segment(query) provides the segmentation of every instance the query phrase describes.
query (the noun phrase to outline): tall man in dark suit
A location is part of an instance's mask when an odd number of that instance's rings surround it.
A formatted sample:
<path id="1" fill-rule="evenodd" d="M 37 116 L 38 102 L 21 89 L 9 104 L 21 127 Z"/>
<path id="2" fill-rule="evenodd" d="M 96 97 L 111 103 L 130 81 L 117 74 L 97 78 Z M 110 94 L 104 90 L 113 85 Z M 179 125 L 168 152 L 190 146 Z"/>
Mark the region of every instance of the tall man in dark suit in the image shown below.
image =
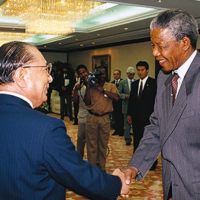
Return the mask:
<path id="1" fill-rule="evenodd" d="M 0 199 L 13 200 L 25 200 L 29 199 L 42 200 L 66 200 L 66 187 L 92 200 L 109 200 L 116 199 L 119 194 L 128 194 L 129 190 L 124 182 L 124 174 L 119 170 L 115 170 L 114 174 L 120 177 L 113 176 L 101 171 L 96 167 L 91 165 L 82 159 L 80 154 L 76 152 L 74 146 L 66 132 L 66 127 L 62 120 L 55 118 L 32 109 L 37 107 L 47 100 L 47 91 L 52 78 L 50 74 L 51 69 L 42 55 L 35 46 L 21 42 L 11 42 L 0 46 L 0 144 Z"/>
<path id="2" fill-rule="evenodd" d="M 135 152 L 143 135 L 144 127 L 149 124 L 150 124 L 149 119 L 149 118 L 153 111 L 156 93 L 157 88 L 156 84 L 156 80 L 148 76 L 149 68 L 149 66 L 147 62 L 143 61 L 139 61 L 136 65 L 137 72 L 140 79 L 133 82 L 131 87 L 131 91 L 129 101 L 127 113 L 127 120 L 130 125 L 132 125 L 133 129 L 134 139 L 134 150 Z"/>
<path id="3" fill-rule="evenodd" d="M 200 150 L 200 125 L 199 121 L 200 117 L 200 55 L 196 49 L 198 34 L 198 26 L 194 17 L 185 11 L 176 9 L 170 9 L 159 14 L 150 24 L 152 49 L 153 54 L 163 69 L 159 72 L 157 84 L 157 93 L 155 102 L 154 111 L 150 118 L 150 125 L 145 127 L 144 135 L 125 172 L 128 185 L 133 177 L 140 181 L 143 178 L 150 168 L 153 163 L 161 152 L 162 160 L 163 180 L 164 200 L 168 200 L 172 197 L 175 200 L 195 200 L 200 199 L 200 158 L 199 154 Z"/>
<path id="4" fill-rule="evenodd" d="M 122 111 L 122 99 L 117 100 L 119 101 L 113 101 L 113 109 L 114 109 L 112 114 L 114 122 L 114 128 L 115 130 L 113 134 L 111 135 L 116 135 L 123 136 L 124 134 L 124 119 Z M 115 84 L 118 89 L 119 85 L 119 84 L 121 80 L 124 80 L 122 79 L 121 78 L 121 71 L 117 69 L 115 69 L 113 73 L 114 80 L 111 83 Z"/>
<path id="5" fill-rule="evenodd" d="M 134 148 L 134 152 L 135 152 L 143 135 L 144 127 L 149 124 L 150 124 L 149 119 L 149 118 L 153 111 L 157 87 L 156 84 L 156 80 L 148 76 L 149 70 L 149 65 L 147 62 L 143 61 L 139 61 L 136 65 L 137 72 L 140 79 L 132 83 L 131 90 L 128 107 L 127 114 L 127 120 L 130 125 L 132 125 L 134 138 L 134 142 L 133 144 Z M 157 159 L 151 169 L 153 170 L 155 169 L 157 164 Z"/>

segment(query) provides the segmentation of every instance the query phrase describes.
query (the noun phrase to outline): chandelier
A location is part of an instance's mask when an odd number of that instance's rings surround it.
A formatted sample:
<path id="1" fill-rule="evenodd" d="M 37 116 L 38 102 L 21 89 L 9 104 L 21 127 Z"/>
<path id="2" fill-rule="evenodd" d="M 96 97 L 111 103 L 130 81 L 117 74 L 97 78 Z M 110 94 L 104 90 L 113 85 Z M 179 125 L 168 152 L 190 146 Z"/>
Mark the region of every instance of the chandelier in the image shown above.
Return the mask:
<path id="1" fill-rule="evenodd" d="M 26 29 L 26 33 L 34 34 L 53 35 L 66 35 L 75 31 L 73 24 L 81 21 L 103 12 L 103 8 L 100 6 L 104 3 L 99 2 L 83 0 L 7 0 L 0 8 L 3 16 L 14 17 L 19 17 L 20 23 L 25 24 Z"/>

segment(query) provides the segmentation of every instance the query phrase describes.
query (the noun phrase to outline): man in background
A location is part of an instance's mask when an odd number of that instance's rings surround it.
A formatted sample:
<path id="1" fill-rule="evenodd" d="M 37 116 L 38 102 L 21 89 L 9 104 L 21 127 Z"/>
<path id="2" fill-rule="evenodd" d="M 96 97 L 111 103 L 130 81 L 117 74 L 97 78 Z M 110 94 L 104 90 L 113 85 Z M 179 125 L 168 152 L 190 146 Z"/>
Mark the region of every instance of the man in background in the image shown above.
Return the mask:
<path id="1" fill-rule="evenodd" d="M 117 101 L 119 98 L 119 93 L 115 85 L 111 83 L 106 82 L 107 78 L 107 70 L 104 66 L 100 66 L 98 69 L 99 74 L 96 76 L 97 80 L 96 79 L 96 83 L 92 88 L 88 83 L 86 86 L 86 92 L 84 100 L 87 106 L 88 113 L 86 121 L 86 133 L 87 155 L 88 161 L 93 165 L 97 166 L 103 171 L 105 171 L 107 146 L 110 134 L 110 115 L 113 110 L 112 102 L 113 100 Z"/>
<path id="2" fill-rule="evenodd" d="M 116 199 L 119 194 L 128 194 L 129 190 L 125 185 L 123 173 L 118 170 L 114 170 L 114 174 L 120 177 L 113 176 L 101 171 L 96 167 L 91 165 L 82 159 L 79 153 L 75 151 L 75 148 L 70 138 L 66 133 L 66 127 L 62 120 L 50 116 L 32 109 L 37 107 L 47 100 L 47 91 L 49 87 L 49 83 L 52 82 L 51 71 L 51 66 L 47 65 L 45 59 L 35 46 L 21 42 L 11 42 L 2 45 L 0 48 L 0 141 L 0 199 L 12 200 L 43 199 L 48 200 L 52 199 L 61 200 L 66 200 L 66 188 L 67 188 L 87 198 L 95 200 L 109 200 Z"/>
<path id="3" fill-rule="evenodd" d="M 127 121 L 127 113 L 128 105 L 131 89 L 131 83 L 134 82 L 135 69 L 132 67 L 128 67 L 127 70 L 127 78 L 121 81 L 118 88 L 120 96 L 120 99 L 122 99 L 122 111 L 124 118 L 124 136 L 126 143 L 127 147 L 128 146 L 130 145 L 132 140 L 131 135 L 131 126 Z"/>
<path id="4" fill-rule="evenodd" d="M 79 98 L 78 101 L 74 102 L 76 101 L 73 101 L 74 111 L 74 121 L 73 125 L 78 125 L 78 119 L 79 105 Z M 80 78 L 76 70 L 74 74 L 75 74 L 75 85 L 78 84 L 80 84 Z M 74 92 L 74 88 L 73 90 L 72 94 Z M 74 97 L 74 94 L 73 95 Z"/>
<path id="5" fill-rule="evenodd" d="M 80 102 L 79 103 L 78 122 L 78 127 L 77 146 L 77 150 L 81 155 L 83 159 L 84 154 L 84 150 L 86 139 L 85 134 L 85 127 L 87 114 L 88 112 L 86 108 L 85 102 L 83 101 L 85 94 L 86 90 L 86 86 L 88 75 L 88 71 L 86 66 L 81 64 L 77 66 L 76 71 L 78 75 L 80 78 L 80 82 L 76 83 L 74 89 L 73 97 L 74 103 Z"/>
<path id="6" fill-rule="evenodd" d="M 61 84 L 59 89 L 60 103 L 60 107 L 61 119 L 64 119 L 64 114 L 69 116 L 71 122 L 72 120 L 73 122 L 72 111 L 72 91 L 75 83 L 75 79 L 72 73 L 70 73 L 65 65 L 63 68 L 63 76 L 61 80 L 62 86 Z M 66 108 L 65 105 L 65 99 L 67 101 Z"/>
<path id="7" fill-rule="evenodd" d="M 136 65 L 137 73 L 140 79 L 133 82 L 131 87 L 131 91 L 129 101 L 127 113 L 127 120 L 130 125 L 132 125 L 133 130 L 134 142 L 133 144 L 134 148 L 134 152 L 135 152 L 138 146 L 140 141 L 143 136 L 144 128 L 146 125 L 150 124 L 149 119 L 150 115 L 153 113 L 154 107 L 155 98 L 157 89 L 156 80 L 148 76 L 149 70 L 149 64 L 145 61 L 139 61 Z M 157 164 L 157 160 L 151 168 L 151 170 L 155 170 Z"/>
<path id="8" fill-rule="evenodd" d="M 113 110 L 114 108 L 112 115 L 112 116 L 114 123 L 114 130 L 115 130 L 113 134 L 111 135 L 116 135 L 123 136 L 124 134 L 124 120 L 122 112 L 122 100 L 120 99 L 117 101 L 113 101 Z M 115 84 L 118 89 L 120 81 L 124 80 L 122 79 L 121 78 L 121 71 L 117 69 L 115 69 L 113 73 L 114 80 L 111 83 Z"/>

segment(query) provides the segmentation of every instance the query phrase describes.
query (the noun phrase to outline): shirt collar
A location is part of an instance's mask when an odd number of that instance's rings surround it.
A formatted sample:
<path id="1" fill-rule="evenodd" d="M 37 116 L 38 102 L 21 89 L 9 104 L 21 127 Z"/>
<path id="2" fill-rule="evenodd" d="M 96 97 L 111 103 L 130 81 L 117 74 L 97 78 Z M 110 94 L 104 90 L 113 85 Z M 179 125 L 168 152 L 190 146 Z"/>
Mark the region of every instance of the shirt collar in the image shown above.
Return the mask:
<path id="1" fill-rule="evenodd" d="M 33 108 L 33 104 L 32 103 L 29 99 L 22 95 L 12 92 L 4 91 L 0 91 L 0 95 L 1 94 L 11 95 L 19 98 L 25 101 Z"/>
<path id="2" fill-rule="evenodd" d="M 197 53 L 197 50 L 195 50 L 186 62 L 182 65 L 176 70 L 173 71 L 173 74 L 176 73 L 179 75 L 179 79 L 180 77 L 183 81 L 185 75 L 187 72 L 191 64 Z"/>

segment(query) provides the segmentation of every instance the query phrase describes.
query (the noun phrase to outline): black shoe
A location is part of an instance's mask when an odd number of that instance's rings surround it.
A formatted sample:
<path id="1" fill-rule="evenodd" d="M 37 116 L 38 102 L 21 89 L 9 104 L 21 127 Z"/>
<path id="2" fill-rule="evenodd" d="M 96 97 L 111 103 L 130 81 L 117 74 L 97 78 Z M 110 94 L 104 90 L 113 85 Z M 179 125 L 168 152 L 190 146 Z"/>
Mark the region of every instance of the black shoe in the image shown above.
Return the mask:
<path id="1" fill-rule="evenodd" d="M 127 140 L 126 145 L 126 146 L 130 146 L 131 142 L 128 142 Z"/>
<path id="2" fill-rule="evenodd" d="M 70 121 L 73 121 L 73 118 L 70 118 Z"/>
<path id="3" fill-rule="evenodd" d="M 111 135 L 115 136 L 113 135 L 118 135 L 118 134 L 115 130 L 114 133 Z"/>
<path id="4" fill-rule="evenodd" d="M 133 133 L 130 133 L 130 135 L 133 135 Z"/>
<path id="5" fill-rule="evenodd" d="M 61 116 L 60 119 L 64 120 L 64 116 Z"/>
<path id="6" fill-rule="evenodd" d="M 76 122 L 74 122 L 73 125 L 78 125 L 78 123 Z"/>
<path id="7" fill-rule="evenodd" d="M 124 134 L 119 134 L 119 136 L 124 136 Z"/>

